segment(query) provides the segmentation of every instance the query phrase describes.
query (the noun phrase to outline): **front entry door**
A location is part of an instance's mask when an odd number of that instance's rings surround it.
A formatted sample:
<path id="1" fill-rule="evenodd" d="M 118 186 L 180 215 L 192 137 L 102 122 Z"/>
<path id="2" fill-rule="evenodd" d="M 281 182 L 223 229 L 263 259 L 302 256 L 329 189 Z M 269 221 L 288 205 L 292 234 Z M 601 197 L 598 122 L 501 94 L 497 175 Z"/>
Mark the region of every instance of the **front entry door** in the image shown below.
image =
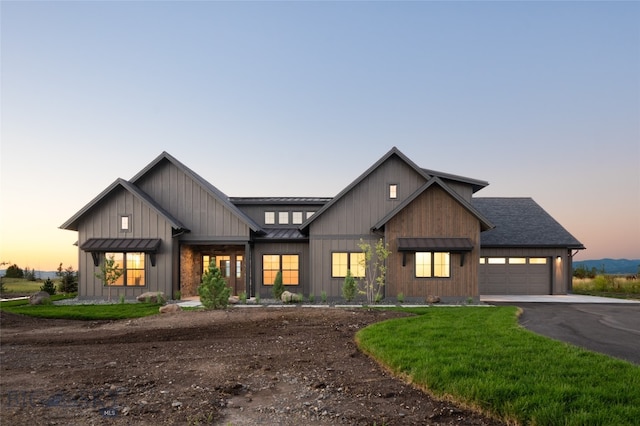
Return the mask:
<path id="1" fill-rule="evenodd" d="M 214 255 L 202 255 L 203 274 L 207 271 L 210 263 L 215 261 L 215 264 L 220 270 L 228 285 L 231 289 L 232 295 L 238 295 L 244 291 L 245 291 L 244 256 L 239 254 L 231 253 L 230 254 Z"/>

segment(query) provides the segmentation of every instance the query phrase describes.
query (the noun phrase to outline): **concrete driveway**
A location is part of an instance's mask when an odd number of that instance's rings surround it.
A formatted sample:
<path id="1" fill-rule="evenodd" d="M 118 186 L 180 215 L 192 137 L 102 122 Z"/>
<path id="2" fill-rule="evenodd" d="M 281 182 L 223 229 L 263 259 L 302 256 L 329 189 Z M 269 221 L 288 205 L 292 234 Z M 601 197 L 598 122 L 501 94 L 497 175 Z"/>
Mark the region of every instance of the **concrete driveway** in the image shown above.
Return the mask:
<path id="1" fill-rule="evenodd" d="M 512 301 L 490 302 L 499 305 L 513 305 L 523 308 L 523 313 L 520 318 L 520 324 L 526 328 L 539 334 L 591 350 L 602 353 L 640 365 L 640 301 L 621 303 L 612 298 L 610 304 L 599 301 L 594 303 L 584 302 L 550 302 L 545 303 L 526 301 L 526 296 L 518 301 Z"/>

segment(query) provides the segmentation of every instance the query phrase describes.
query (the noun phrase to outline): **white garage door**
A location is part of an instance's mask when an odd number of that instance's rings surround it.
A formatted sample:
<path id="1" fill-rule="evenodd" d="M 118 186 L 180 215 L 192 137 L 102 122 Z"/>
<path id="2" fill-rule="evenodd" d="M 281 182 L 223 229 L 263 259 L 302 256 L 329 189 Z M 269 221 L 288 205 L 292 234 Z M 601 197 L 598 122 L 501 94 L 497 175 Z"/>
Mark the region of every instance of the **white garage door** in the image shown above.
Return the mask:
<path id="1" fill-rule="evenodd" d="M 480 294 L 485 295 L 542 295 L 551 294 L 551 263 L 548 258 L 518 257 L 484 257 L 480 259 L 479 272 L 479 282 Z"/>

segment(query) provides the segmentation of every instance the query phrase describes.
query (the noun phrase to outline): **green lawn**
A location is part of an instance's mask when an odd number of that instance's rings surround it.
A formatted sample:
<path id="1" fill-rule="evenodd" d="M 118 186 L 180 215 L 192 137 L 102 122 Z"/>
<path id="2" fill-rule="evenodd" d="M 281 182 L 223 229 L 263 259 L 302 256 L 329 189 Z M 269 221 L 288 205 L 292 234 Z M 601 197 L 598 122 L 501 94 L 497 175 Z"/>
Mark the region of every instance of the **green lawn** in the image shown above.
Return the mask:
<path id="1" fill-rule="evenodd" d="M 439 397 L 452 396 L 455 400 L 478 408 L 504 420 L 533 425 L 638 425 L 640 420 L 640 367 L 537 335 L 518 326 L 515 307 L 461 307 L 457 308 L 422 308 L 411 310 L 419 316 L 392 320 L 372 325 L 358 332 L 357 339 L 359 346 L 393 371 Z"/>
<path id="2" fill-rule="evenodd" d="M 2 281 L 4 285 L 5 293 L 10 293 L 27 294 L 39 292 L 44 282 L 45 281 L 31 281 L 21 278 L 7 278 L 3 277 Z M 55 284 L 57 288 L 59 280 L 52 280 Z"/>
<path id="3" fill-rule="evenodd" d="M 84 320 L 113 320 L 142 317 L 157 314 L 159 314 L 159 304 L 144 303 L 102 304 L 90 305 L 29 305 L 27 300 L 0 302 L 0 310 L 18 314 L 44 318 Z M 51 300 L 57 300 L 63 296 L 53 296 Z"/>

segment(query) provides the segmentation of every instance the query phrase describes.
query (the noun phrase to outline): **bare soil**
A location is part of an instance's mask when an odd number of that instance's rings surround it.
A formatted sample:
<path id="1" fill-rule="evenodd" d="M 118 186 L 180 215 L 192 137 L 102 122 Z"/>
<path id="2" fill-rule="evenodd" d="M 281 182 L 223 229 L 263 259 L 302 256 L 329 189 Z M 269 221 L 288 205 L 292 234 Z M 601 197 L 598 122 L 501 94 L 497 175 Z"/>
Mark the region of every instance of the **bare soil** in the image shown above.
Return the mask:
<path id="1" fill-rule="evenodd" d="M 392 376 L 355 346 L 354 333 L 372 323 L 403 315 L 399 313 L 360 309 L 282 307 L 278 308 L 235 308 L 224 311 L 186 311 L 131 320 L 92 322 L 36 319 L 3 312 L 0 316 L 1 401 L 0 423 L 8 425 L 168 424 L 275 425 L 339 424 L 364 425 L 500 425 L 498 421 L 450 402 L 438 400 Z"/>

